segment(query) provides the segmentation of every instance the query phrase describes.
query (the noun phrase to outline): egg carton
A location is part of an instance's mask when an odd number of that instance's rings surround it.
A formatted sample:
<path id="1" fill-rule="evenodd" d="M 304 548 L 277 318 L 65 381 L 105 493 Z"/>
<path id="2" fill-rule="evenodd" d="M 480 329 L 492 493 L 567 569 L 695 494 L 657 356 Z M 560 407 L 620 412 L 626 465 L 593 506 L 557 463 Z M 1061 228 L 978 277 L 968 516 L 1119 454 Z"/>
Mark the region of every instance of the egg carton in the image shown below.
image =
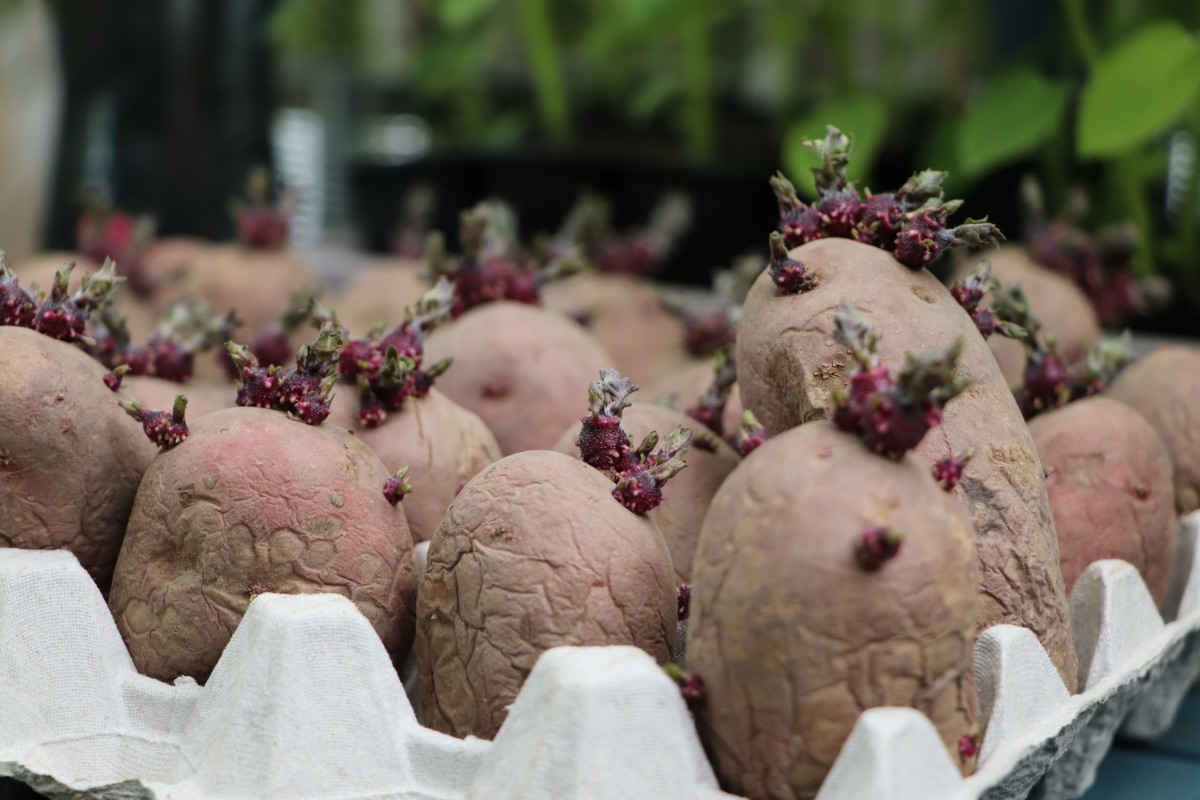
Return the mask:
<path id="1" fill-rule="evenodd" d="M 373 630 L 349 600 L 335 595 L 261 595 L 254 600 L 205 686 L 183 677 L 170 685 L 138 674 L 98 590 L 69 553 L 0 549 L 0 775 L 14 777 L 49 797 L 184 800 L 199 798 L 351 800 L 630 800 L 736 800 L 720 790 L 677 687 L 644 652 L 631 647 L 558 647 L 540 657 L 494 741 L 453 738 L 422 727 L 396 671 Z M 862 714 L 818 795 L 819 800 L 965 800 L 1080 796 L 1116 734 L 1152 739 L 1170 727 L 1184 694 L 1200 672 L 1200 569 L 1192 566 L 1200 519 L 1194 514 L 1181 527 L 1180 569 L 1169 605 L 1178 609 L 1177 619 L 1165 624 L 1138 573 L 1124 561 L 1097 561 L 1081 579 L 1070 597 L 1082 692 L 1070 696 L 1038 640 L 1026 629 L 1001 625 L 984 631 L 975 648 L 976 676 L 986 730 L 974 776 L 962 778 L 929 721 L 912 709 L 882 708 Z"/>

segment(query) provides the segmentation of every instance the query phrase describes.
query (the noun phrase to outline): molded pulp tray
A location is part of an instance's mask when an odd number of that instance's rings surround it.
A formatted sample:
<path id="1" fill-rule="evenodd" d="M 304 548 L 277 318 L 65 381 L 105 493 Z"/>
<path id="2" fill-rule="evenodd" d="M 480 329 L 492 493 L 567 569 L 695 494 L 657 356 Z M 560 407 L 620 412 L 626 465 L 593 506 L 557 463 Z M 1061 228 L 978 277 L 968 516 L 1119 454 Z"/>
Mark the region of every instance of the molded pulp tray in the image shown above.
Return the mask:
<path id="1" fill-rule="evenodd" d="M 100 593 L 69 553 L 4 549 L 0 551 L 0 774 L 18 778 L 53 798 L 263 798 L 463 800 L 714 800 L 733 797 L 719 790 L 677 688 L 646 654 L 632 648 L 558 648 L 542 655 L 495 741 L 460 740 L 421 728 L 398 677 L 373 630 L 348 600 L 332 595 L 257 597 L 205 687 L 184 678 L 170 685 L 137 674 Z M 1193 565 L 1200 515 L 1193 514 L 1182 526 L 1171 606 L 1178 608 L 1177 620 L 1165 625 L 1137 571 L 1121 561 L 1097 561 L 1082 578 L 1070 598 L 1082 693 L 1070 697 L 1037 639 L 1026 629 L 1001 625 L 984 632 L 976 645 L 976 677 L 986 729 L 976 774 L 963 780 L 927 719 L 912 709 L 877 709 L 863 713 L 819 794 L 819 800 L 949 800 L 1078 797 L 1090 784 L 1116 733 L 1150 739 L 1168 729 L 1185 693 L 1200 671 L 1200 568 Z"/>

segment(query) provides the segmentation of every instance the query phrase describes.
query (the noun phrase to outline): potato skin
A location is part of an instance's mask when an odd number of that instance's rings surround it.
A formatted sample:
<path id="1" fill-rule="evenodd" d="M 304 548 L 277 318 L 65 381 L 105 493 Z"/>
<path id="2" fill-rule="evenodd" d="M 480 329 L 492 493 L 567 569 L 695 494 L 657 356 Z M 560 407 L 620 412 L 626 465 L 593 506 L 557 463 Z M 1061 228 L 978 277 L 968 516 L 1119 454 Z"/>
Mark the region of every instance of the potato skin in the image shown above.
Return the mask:
<path id="1" fill-rule="evenodd" d="M 684 583 L 691 581 L 693 559 L 702 524 L 710 502 L 718 487 L 740 462 L 740 457 L 732 448 L 703 425 L 679 411 L 655 404 L 635 403 L 623 411 L 623 427 L 635 447 L 652 431 L 657 431 L 661 439 L 679 423 L 692 431 L 693 441 L 685 457 L 687 467 L 663 486 L 663 504 L 647 513 L 657 525 L 670 550 L 677 582 Z M 554 450 L 579 459 L 579 450 L 576 443 L 582 424 L 577 423 L 566 431 L 556 444 Z M 713 443 L 711 451 L 698 446 L 696 442 L 703 438 Z"/>
<path id="2" fill-rule="evenodd" d="M 0 545 L 30 549 L 66 549 L 72 551 L 103 591 L 107 591 L 140 480 L 157 452 L 138 424 L 121 409 L 119 402 L 127 393 L 113 394 L 101 380 L 107 369 L 78 348 L 24 328 L 0 327 L 0 458 Z"/>
<path id="3" fill-rule="evenodd" d="M 307 426 L 273 410 L 231 407 L 195 420 L 188 440 L 156 457 L 142 481 L 114 576 L 110 607 L 139 672 L 167 682 L 183 674 L 205 681 L 255 594 L 333 592 L 350 598 L 371 623 L 397 664 L 410 648 L 414 631 L 415 572 L 411 540 L 402 509 L 389 505 L 382 492 L 388 472 L 367 446 L 343 429 L 331 425 Z"/>
<path id="4" fill-rule="evenodd" d="M 365 336 L 380 318 L 386 319 L 390 327 L 402 322 L 405 307 L 413 304 L 433 285 L 420 275 L 421 264 L 418 260 L 398 258 L 375 259 L 358 268 L 335 296 L 325 304 L 337 310 L 339 319 L 355 337 Z"/>
<path id="5" fill-rule="evenodd" d="M 1044 268 L 1033 260 L 1025 247 L 1018 245 L 1004 245 L 999 250 L 962 260 L 960 268 L 955 270 L 954 281 L 966 277 L 973 273 L 980 260 L 990 260 L 993 276 L 1005 285 L 1020 284 L 1034 313 L 1042 323 L 1046 332 L 1054 336 L 1059 348 L 1058 352 L 1070 364 L 1084 359 L 1089 350 L 1101 340 L 1102 332 L 1096 311 L 1085 293 L 1068 277 Z M 994 334 L 987 341 L 1010 387 L 1023 385 L 1026 354 L 1021 342 Z M 990 307 L 990 295 L 983 304 Z"/>
<path id="6" fill-rule="evenodd" d="M 1175 501 L 1171 461 L 1165 445 L 1150 424 L 1130 407 L 1106 397 L 1090 397 L 1033 418 L 1028 424 L 1043 464 L 1048 470 L 1049 497 L 1058 535 L 1062 572 L 1068 593 L 1088 566 L 1095 560 L 1117 558 L 1128 562 L 1138 569 L 1157 604 L 1161 606 L 1167 590 L 1176 525 Z"/>
<path id="7" fill-rule="evenodd" d="M 979 630 L 1002 622 L 1027 627 L 1038 636 L 1069 690 L 1075 690 L 1077 670 L 1056 538 L 1043 471 L 1029 431 L 995 360 L 967 314 L 927 270 L 911 271 L 886 252 L 851 240 L 825 238 L 790 251 L 815 275 L 816 288 L 800 295 L 780 296 L 766 270 L 754 284 L 744 305 L 737 346 L 739 384 L 743 402 L 772 434 L 827 415 L 833 387 L 846 387 L 848 351 L 833 340 L 834 318 L 841 299 L 869 317 L 880 334 L 879 349 L 883 363 L 898 371 L 908 351 L 919 355 L 942 352 L 959 338 L 964 343 L 958 373 L 974 381 L 971 387 L 945 407 L 942 424 L 930 432 L 915 451 L 931 462 L 978 448 L 956 493 L 972 517 L 982 572 Z"/>
<path id="8" fill-rule="evenodd" d="M 880 706 L 912 706 L 929 716 L 955 761 L 968 774 L 972 765 L 959 755 L 958 738 L 976 732 L 978 710 L 972 675 L 978 571 L 969 519 L 957 501 L 937 487 L 923 459 L 911 454 L 898 463 L 869 452 L 858 439 L 823 421 L 786 431 L 753 451 L 718 490 L 706 517 L 695 562 L 688 641 L 688 668 L 703 679 L 707 696 L 697 715 L 698 728 L 725 790 L 752 798 L 813 798 L 862 710 Z M 860 567 L 854 549 L 864 529 L 879 524 L 905 534 L 899 553 L 874 572 Z"/>
<path id="9" fill-rule="evenodd" d="M 587 410 L 587 388 L 602 369 L 611 366 L 611 359 L 587 331 L 567 317 L 535 306 L 505 301 L 475 307 L 456 320 L 432 331 L 425 344 L 425 363 L 431 364 L 445 357 L 453 357 L 454 365 L 438 379 L 438 388 L 453 401 L 480 416 L 495 435 L 503 454 L 552 447 L 561 433 Z"/>
<path id="10" fill-rule="evenodd" d="M 407 480 L 415 489 L 402 500 L 414 543 L 430 540 L 459 489 L 485 467 L 501 458 L 499 446 L 490 430 L 477 415 L 456 404 L 435 388 L 424 398 L 409 398 L 400 411 L 390 412 L 382 425 L 371 429 L 359 425 L 356 418 L 358 402 L 351 387 L 341 387 L 334 399 L 334 410 L 330 420 L 349 429 L 377 454 L 391 473 L 406 465 L 410 467 Z"/>
<path id="11" fill-rule="evenodd" d="M 1183 515 L 1200 508 L 1200 349 L 1174 346 L 1161 348 L 1143 357 L 1123 370 L 1105 392 L 1107 396 L 1127 404 L 1143 415 L 1157 432 L 1170 453 L 1174 472 L 1176 510 Z"/>
<path id="12" fill-rule="evenodd" d="M 662 366 L 640 387 L 639 401 L 659 404 L 684 410 L 696 404 L 712 385 L 715 371 L 715 358 L 702 359 L 688 358 L 672 361 Z M 743 409 L 737 384 L 732 387 L 723 415 L 724 433 L 728 435 L 738 430 Z"/>
<path id="13" fill-rule="evenodd" d="M 428 563 L 418 591 L 417 662 L 426 726 L 457 736 L 493 737 L 540 653 L 555 646 L 628 645 L 641 647 L 662 663 L 671 659 L 677 614 L 677 595 L 669 551 L 652 520 L 633 514 L 611 496 L 612 483 L 600 473 L 568 455 L 546 451 L 527 451 L 497 461 L 469 482 L 455 500 L 430 544 Z"/>
<path id="14" fill-rule="evenodd" d="M 154 410 L 167 410 L 171 408 L 177 395 L 182 394 L 189 398 L 185 418 L 189 423 L 204 415 L 223 408 L 230 408 L 236 405 L 237 388 L 235 384 L 200 381 L 183 384 L 153 376 L 126 376 L 122 382 L 122 388 L 137 401 Z"/>

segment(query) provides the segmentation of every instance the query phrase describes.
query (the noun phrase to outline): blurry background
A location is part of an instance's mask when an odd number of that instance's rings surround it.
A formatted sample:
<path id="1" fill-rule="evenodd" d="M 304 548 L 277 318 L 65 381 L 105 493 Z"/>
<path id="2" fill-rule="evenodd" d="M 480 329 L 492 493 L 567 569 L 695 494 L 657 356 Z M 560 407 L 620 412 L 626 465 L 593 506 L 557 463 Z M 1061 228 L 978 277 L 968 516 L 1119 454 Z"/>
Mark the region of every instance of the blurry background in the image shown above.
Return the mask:
<path id="1" fill-rule="evenodd" d="M 1130 218 L 1143 233 L 1135 263 L 1140 275 L 1161 274 L 1177 287 L 1172 309 L 1140 324 L 1190 326 L 1200 283 L 1196 151 L 1200 120 L 1200 3 L 1190 0 L 997 0 L 990 2 L 924 0 L 0 0 L 0 197 L 0 243 L 14 258 L 44 248 L 72 248 L 82 189 L 104 192 L 122 209 L 156 214 L 160 233 L 231 237 L 228 205 L 255 164 L 269 163 L 298 199 L 292 243 L 304 247 L 335 241 L 383 251 L 392 248 L 404 198 L 417 185 L 434 189 L 433 226 L 452 233 L 461 208 L 494 193 L 517 206 L 525 233 L 552 230 L 584 186 L 609 195 L 618 227 L 642 223 L 661 193 L 679 188 L 693 195 L 694 223 L 667 266 L 666 279 L 697 283 L 747 249 L 763 248 L 776 213 L 767 178 L 780 167 L 805 190 L 807 168 L 817 162 L 799 143 L 834 123 L 856 136 L 852 176 L 862 185 L 892 189 L 921 167 L 950 170 L 949 193 L 966 199 L 964 215 L 990 215 L 1012 239 L 1021 233 L 1018 185 L 1026 173 L 1038 176 L 1051 214 L 1065 207 L 1072 186 L 1087 189 L 1089 226 Z"/>

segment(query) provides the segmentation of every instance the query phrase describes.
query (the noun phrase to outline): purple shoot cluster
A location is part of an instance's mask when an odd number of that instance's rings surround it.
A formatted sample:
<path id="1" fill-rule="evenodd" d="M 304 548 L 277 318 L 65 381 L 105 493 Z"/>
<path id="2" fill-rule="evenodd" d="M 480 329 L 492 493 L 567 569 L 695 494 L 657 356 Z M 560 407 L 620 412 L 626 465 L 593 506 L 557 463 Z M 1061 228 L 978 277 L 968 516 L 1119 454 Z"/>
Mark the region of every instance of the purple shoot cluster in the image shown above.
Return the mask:
<path id="1" fill-rule="evenodd" d="M 703 395 L 699 397 L 694 405 L 686 409 L 685 413 L 719 436 L 724 436 L 724 413 L 737 376 L 735 349 L 730 345 L 718 351 L 716 355 L 713 380 Z"/>
<path id="2" fill-rule="evenodd" d="M 271 177 L 267 170 L 260 168 L 252 171 L 247 181 L 246 199 L 233 202 L 232 210 L 239 240 L 254 250 L 280 250 L 286 245 L 290 227 L 290 211 L 281 200 L 271 200 Z"/>
<path id="3" fill-rule="evenodd" d="M 960 208 L 961 201 L 945 201 L 942 187 L 946 173 L 928 170 L 915 174 L 896 192 L 863 195 L 847 180 L 846 171 L 852 147 L 852 139 L 830 125 L 824 139 L 803 143 L 821 157 L 823 166 L 813 169 L 818 195 L 816 202 L 810 205 L 800 200 L 793 185 L 779 173 L 770 181 L 780 208 L 779 229 L 788 248 L 823 238 L 849 238 L 892 252 L 898 261 L 912 269 L 921 269 L 950 247 L 991 245 L 1003 239 L 999 229 L 985 220 L 972 220 L 953 228 L 947 227 L 947 219 Z"/>
<path id="4" fill-rule="evenodd" d="M 782 294 L 799 294 L 812 288 L 813 281 L 806 267 L 801 261 L 790 257 L 784 237 L 776 230 L 769 236 L 770 254 L 768 270 L 773 282 Z"/>
<path id="5" fill-rule="evenodd" d="M 678 606 L 678 617 L 679 621 L 688 620 L 690 613 L 691 587 L 689 583 L 680 583 L 677 588 Z"/>
<path id="6" fill-rule="evenodd" d="M 20 286 L 16 276 L 9 271 L 0 253 L 0 324 L 31 328 L 43 334 L 65 342 L 92 346 L 96 342 L 87 334 L 87 322 L 92 313 L 110 302 L 115 291 L 124 279 L 117 276 L 115 263 L 108 258 L 100 270 L 84 277 L 79 290 L 69 294 L 68 285 L 75 262 L 67 262 L 56 272 L 50 295 L 39 303 Z"/>
<path id="7" fill-rule="evenodd" d="M 450 367 L 451 359 L 444 359 L 427 367 L 423 364 L 425 339 L 430 331 L 450 318 L 455 298 L 450 282 L 443 276 L 432 289 L 421 297 L 415 305 L 406 309 L 405 320 L 388 333 L 374 332 L 366 338 L 353 340 L 343 348 L 338 363 L 338 371 L 342 378 L 357 383 L 360 398 L 359 421 L 368 428 L 382 424 L 389 412 L 399 411 L 409 397 L 424 397 L 429 393 L 436 379 Z"/>
<path id="8" fill-rule="evenodd" d="M 600 379 L 589 384 L 589 415 L 582 418 L 582 427 L 576 443 L 584 462 L 604 473 L 615 485 L 612 495 L 632 512 L 640 514 L 657 507 L 662 501 L 662 486 L 686 466 L 683 457 L 691 441 L 691 431 L 678 426 L 669 433 L 660 448 L 658 432 L 651 432 L 635 449 L 621 425 L 621 412 L 630 405 L 628 397 L 639 387 L 612 369 L 601 370 Z"/>
<path id="9" fill-rule="evenodd" d="M 453 318 L 476 306 L 503 300 L 532 304 L 540 303 L 540 287 L 544 282 L 561 273 L 566 261 L 556 261 L 541 267 L 531 255 L 521 249 L 517 240 L 515 216 L 509 207 L 497 202 L 485 202 L 463 213 L 460 222 L 460 239 L 463 250 L 462 257 L 453 260 L 446 254 L 443 240 L 437 235 L 431 236 L 426 253 L 426 261 L 431 274 L 447 276 L 453 283 L 454 300 L 449 312 Z"/>
<path id="10" fill-rule="evenodd" d="M 313 291 L 303 291 L 292 294 L 291 303 L 278 320 L 256 331 L 249 347 L 259 363 L 267 366 L 288 364 L 293 355 L 292 335 L 302 327 L 310 323 L 315 329 L 327 323 L 337 324 L 333 312 L 321 305 Z M 222 348 L 219 361 L 232 381 L 238 378 L 237 367 Z M 242 324 L 233 317 L 232 313 L 225 321 L 229 333 Z M 222 343 L 230 339 L 228 335 L 223 339 L 213 340 Z"/>
<path id="11" fill-rule="evenodd" d="M 703 680 L 698 674 L 687 672 L 672 661 L 663 665 L 663 670 L 680 688 L 682 696 L 687 706 L 691 711 L 695 712 L 703 702 L 705 695 L 705 686 Z"/>
<path id="12" fill-rule="evenodd" d="M 342 345 L 341 331 L 330 324 L 322 328 L 313 344 L 302 347 L 293 366 L 261 365 L 248 347 L 230 342 L 225 346 L 238 369 L 240 384 L 237 395 L 237 405 L 250 406 L 280 410 L 310 425 L 318 425 L 329 416 L 331 392 L 337 380 L 337 361 Z"/>
<path id="13" fill-rule="evenodd" d="M 1011 338 L 1022 339 L 1027 337 L 1027 331 L 1014 319 L 1003 319 L 1000 313 L 1012 313 L 1016 299 L 1007 294 L 997 279 L 992 276 L 990 262 L 986 260 L 981 260 L 975 272 L 954 284 L 950 290 L 951 295 L 970 316 L 980 334 L 986 339 L 994 333 Z M 999 307 L 982 307 L 982 302 L 989 292 L 998 297 L 1004 294 Z"/>
<path id="14" fill-rule="evenodd" d="M 111 370 L 106 379 L 119 381 L 125 374 L 152 376 L 184 384 L 194 376 L 195 353 L 209 349 L 218 341 L 229 341 L 234 324 L 232 316 L 223 319 L 210 316 L 205 309 L 189 301 L 174 305 L 144 344 L 136 345 L 131 341 L 125 318 L 111 306 L 104 307 L 91 320 L 94 344 L 90 349 L 91 355 Z"/>
<path id="15" fill-rule="evenodd" d="M 959 484 L 963 477 L 967 463 L 976 455 L 976 449 L 972 447 L 959 456 L 948 456 L 935 462 L 932 469 L 933 477 L 945 491 L 953 491 Z"/>
<path id="16" fill-rule="evenodd" d="M 141 424 L 148 438 L 163 450 L 170 449 L 188 437 L 190 431 L 184 417 L 188 399 L 183 394 L 177 395 L 171 411 L 149 410 L 136 401 L 127 399 L 120 401 L 121 407 L 133 418 Z"/>
<path id="17" fill-rule="evenodd" d="M 407 482 L 407 478 L 409 471 L 409 466 L 405 465 L 393 475 L 386 480 L 383 489 L 385 499 L 393 506 L 397 505 L 403 500 L 404 496 L 413 491 L 413 486 Z"/>
<path id="18" fill-rule="evenodd" d="M 741 416 L 739 429 L 730 442 L 743 458 L 747 456 L 767 440 L 768 434 L 765 428 L 750 409 L 745 409 Z"/>
<path id="19" fill-rule="evenodd" d="M 862 568 L 868 571 L 874 571 L 879 569 L 888 561 L 898 555 L 904 538 L 902 534 L 892 529 L 881 526 L 870 526 L 863 530 L 855 546 L 855 557 Z"/>
<path id="20" fill-rule="evenodd" d="M 895 379 L 880 361 L 878 350 L 878 336 L 867 319 L 853 310 L 843 301 L 836 318 L 834 338 L 850 349 L 852 357 L 848 390 L 835 391 L 833 421 L 841 430 L 858 434 L 872 451 L 893 459 L 900 459 L 905 452 L 916 447 L 928 431 L 940 423 L 943 408 L 948 401 L 966 389 L 968 382 L 954 376 L 962 344 L 959 340 L 942 354 L 928 358 L 918 358 L 910 353 Z"/>

